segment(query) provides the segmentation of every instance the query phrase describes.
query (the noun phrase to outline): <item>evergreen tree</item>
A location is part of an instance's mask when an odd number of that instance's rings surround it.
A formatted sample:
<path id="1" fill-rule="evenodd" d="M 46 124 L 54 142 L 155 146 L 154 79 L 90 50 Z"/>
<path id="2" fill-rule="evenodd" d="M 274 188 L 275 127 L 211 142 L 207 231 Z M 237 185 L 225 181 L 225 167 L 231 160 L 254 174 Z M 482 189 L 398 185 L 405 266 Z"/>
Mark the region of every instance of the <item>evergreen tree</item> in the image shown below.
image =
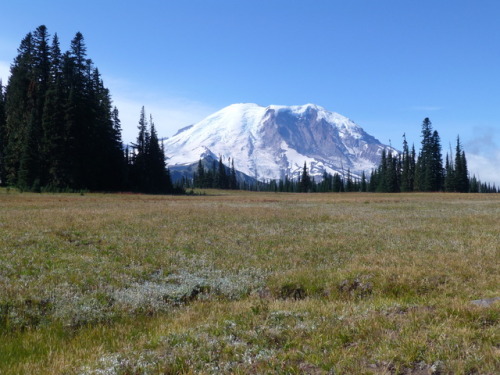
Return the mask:
<path id="1" fill-rule="evenodd" d="M 201 158 L 198 163 L 197 170 L 194 180 L 195 180 L 195 187 L 199 188 L 203 188 L 207 187 L 206 184 L 205 173 L 205 169 L 203 165 Z"/>
<path id="2" fill-rule="evenodd" d="M 459 137 L 457 137 L 457 141 L 455 159 L 455 168 L 454 166 L 455 174 L 454 182 L 455 191 L 460 192 L 469 192 L 469 181 L 467 165 L 465 154 L 462 148 Z"/>
<path id="3" fill-rule="evenodd" d="M 36 86 L 33 90 L 36 90 L 36 101 L 37 121 L 41 123 L 41 114 L 43 110 L 45 95 L 48 88 L 51 68 L 51 49 L 49 46 L 49 35 L 46 27 L 43 25 L 37 28 L 33 34 L 33 45 L 34 49 L 33 54 L 33 67 Z"/>
<path id="4" fill-rule="evenodd" d="M 124 161 L 124 152 L 121 137 L 121 122 L 119 118 L 119 113 L 116 107 L 113 108 L 109 91 L 102 84 L 100 80 L 98 90 L 96 94 L 96 100 L 93 105 L 96 109 L 93 139 L 96 146 L 94 149 L 91 174 L 93 174 L 95 182 L 94 186 L 96 190 L 118 190 L 124 187 L 125 179 L 125 171 L 126 165 Z"/>
<path id="5" fill-rule="evenodd" d="M 53 39 L 51 49 L 51 56 L 50 75 L 48 87 L 46 94 L 42 118 L 42 153 L 45 166 L 45 172 L 44 185 L 49 185 L 52 190 L 67 188 L 69 184 L 68 178 L 69 174 L 67 162 L 66 141 L 65 106 L 66 97 L 62 78 L 61 55 L 57 33 Z"/>
<path id="6" fill-rule="evenodd" d="M 147 145 L 149 141 L 149 136 L 147 126 L 148 126 L 144 106 L 141 109 L 138 127 L 139 130 L 136 143 L 132 145 L 133 149 L 131 164 L 131 189 L 137 191 L 146 191 L 149 185 L 147 169 Z"/>
<path id="7" fill-rule="evenodd" d="M 405 134 L 403 134 L 403 149 L 402 162 L 401 179 L 401 183 L 400 188 L 401 192 L 407 192 L 412 191 L 411 174 L 412 173 L 411 168 L 411 157 L 408 144 L 406 138 Z"/>
<path id="8" fill-rule="evenodd" d="M 216 161 L 214 160 L 213 159 L 211 168 L 206 171 L 205 176 L 205 187 L 208 188 L 215 188 L 216 186 L 216 174 L 217 176 Z"/>
<path id="9" fill-rule="evenodd" d="M 344 192 L 344 182 L 342 178 L 339 173 L 335 173 L 333 176 L 332 181 L 332 191 L 335 192 Z"/>
<path id="10" fill-rule="evenodd" d="M 229 185 L 228 182 L 228 177 L 226 171 L 226 166 L 224 165 L 222 160 L 222 156 L 220 156 L 219 159 L 218 166 L 216 174 L 216 185 L 215 187 L 219 189 L 227 189 Z"/>
<path id="11" fill-rule="evenodd" d="M 114 107 L 112 112 L 111 119 L 112 125 L 110 139 L 110 144 L 111 146 L 109 150 L 110 164 L 110 168 L 114 169 L 110 177 L 112 191 L 113 190 L 123 189 L 127 184 L 127 173 L 126 171 L 128 166 L 124 156 L 124 147 L 122 141 L 122 132 L 121 121 L 119 117 L 119 112 L 116 106 Z"/>
<path id="12" fill-rule="evenodd" d="M 428 182 L 425 177 L 429 175 L 431 152 L 431 142 L 432 130 L 431 123 L 429 118 L 425 118 L 422 124 L 422 139 L 421 144 L 422 146 L 417 159 L 416 167 L 415 190 L 420 191 L 429 191 L 431 187 L 427 186 Z"/>
<path id="13" fill-rule="evenodd" d="M 333 191 L 333 176 L 325 171 L 323 175 L 323 180 L 321 183 L 321 187 L 320 191 L 324 192 L 328 192 Z"/>
<path id="14" fill-rule="evenodd" d="M 155 127 L 151 117 L 150 124 L 150 134 L 147 159 L 148 172 L 150 175 L 150 184 L 148 193 L 173 193 L 173 188 L 169 171 L 167 170 L 165 162 L 165 156 L 160 146 Z"/>
<path id="15" fill-rule="evenodd" d="M 442 189 L 443 185 L 443 169 L 441 151 L 440 139 L 437 131 L 432 131 L 432 125 L 429 118 L 425 118 L 422 125 L 422 147 L 417 161 L 415 177 L 415 189 L 421 191 L 438 191 Z"/>
<path id="16" fill-rule="evenodd" d="M 311 189 L 311 181 L 307 167 L 307 165 L 305 161 L 304 164 L 300 180 L 299 187 L 300 185 L 299 191 L 302 192 L 309 192 Z"/>
<path id="17" fill-rule="evenodd" d="M 412 144 L 412 149 L 410 155 L 409 168 L 408 179 L 409 191 L 413 191 L 415 190 L 416 160 L 416 152 L 414 144 Z"/>
<path id="18" fill-rule="evenodd" d="M 431 181 L 430 185 L 431 187 L 431 191 L 439 191 L 443 190 L 444 171 L 442 158 L 440 138 L 438 132 L 434 130 L 431 140 L 432 151 L 431 166 L 430 170 L 431 176 Z"/>
<path id="19" fill-rule="evenodd" d="M 7 89 L 7 93 L 5 135 L 5 169 L 8 182 L 26 189 L 31 189 L 35 183 L 39 187 L 41 178 L 43 174 L 41 149 L 42 121 L 42 115 L 49 77 L 50 65 L 47 28 L 42 25 L 36 29 L 34 33 L 29 33 L 22 41 L 18 50 L 18 54 L 11 68 L 11 75 Z"/>
<path id="20" fill-rule="evenodd" d="M 28 125 L 26 137 L 22 149 L 20 160 L 17 185 L 22 191 L 27 190 L 33 190 L 39 193 L 40 189 L 40 178 L 39 153 L 37 141 L 38 133 L 36 123 L 36 116 L 34 111 L 31 112 L 31 120 Z"/>
<path id="21" fill-rule="evenodd" d="M 455 191 L 455 171 L 454 167 L 453 162 L 449 155 L 447 153 L 445 161 L 445 173 L 444 186 L 444 190 L 448 192 L 452 192 Z"/>
<path id="22" fill-rule="evenodd" d="M 33 56 L 33 36 L 30 31 L 22 41 L 18 50 L 18 54 L 11 66 L 10 73 L 11 73 L 6 91 L 6 101 L 5 105 L 6 119 L 4 140 L 5 144 L 4 151 L 4 171 L 7 185 L 18 185 L 18 175 L 21 157 L 25 151 L 25 144 L 29 132 L 30 124 L 33 115 L 32 106 L 31 93 L 34 87 L 32 69 L 34 57 Z"/>
<path id="23" fill-rule="evenodd" d="M 84 38 L 81 32 L 77 32 L 71 42 L 70 52 L 74 65 L 74 72 L 81 80 L 85 74 L 88 65 L 86 55 L 87 57 L 87 48 L 84 41 Z"/>
<path id="24" fill-rule="evenodd" d="M 5 185 L 6 181 L 5 168 L 4 162 L 5 156 L 5 151 L 6 137 L 5 124 L 6 120 L 5 115 L 5 100 L 3 84 L 0 78 L 0 185 Z"/>
<path id="25" fill-rule="evenodd" d="M 231 163 L 230 182 L 230 189 L 238 189 L 238 184 L 236 172 L 234 165 L 234 159 L 235 158 L 231 159 Z"/>
<path id="26" fill-rule="evenodd" d="M 182 189 L 174 189 L 171 179 L 170 172 L 166 166 L 164 152 L 159 140 L 152 117 L 150 115 L 149 130 L 144 107 L 142 107 L 139 120 L 137 142 L 133 145 L 134 149 L 130 162 L 130 178 L 132 190 L 145 193 L 156 194 L 169 194 L 177 192 L 183 192 Z"/>
<path id="27" fill-rule="evenodd" d="M 93 154 L 89 147 L 93 148 L 90 141 L 91 137 L 91 125 L 89 102 L 86 96 L 88 86 L 86 84 L 86 48 L 82 34 L 78 32 L 71 42 L 71 47 L 69 52 L 65 55 L 63 63 L 64 65 L 65 81 L 68 85 L 68 97 L 65 110 L 66 138 L 67 145 L 66 154 L 68 161 L 68 181 L 71 188 L 78 189 L 82 188 L 86 186 L 88 174 L 88 156 Z"/>
<path id="28" fill-rule="evenodd" d="M 383 148 L 382 152 L 380 165 L 377 172 L 377 178 L 376 176 L 377 183 L 377 187 L 376 191 L 379 192 L 388 192 L 388 184 L 387 186 L 388 181 L 387 174 L 388 174 L 387 167 L 387 165 L 388 167 L 386 150 L 384 149 Z"/>
<path id="29" fill-rule="evenodd" d="M 368 186 L 368 191 L 371 192 L 375 192 L 377 191 L 378 183 L 378 174 L 376 170 L 372 170 L 371 173 Z"/>
<path id="30" fill-rule="evenodd" d="M 397 159 L 392 156 L 392 152 L 390 150 L 386 159 L 387 164 L 386 173 L 386 182 L 385 184 L 387 188 L 387 192 L 399 192 L 398 177 Z"/>
<path id="31" fill-rule="evenodd" d="M 347 176 L 345 182 L 345 191 L 348 192 L 352 192 L 356 190 L 355 187 L 355 185 L 351 175 L 350 168 L 348 168 L 347 172 Z"/>
<path id="32" fill-rule="evenodd" d="M 361 182 L 360 187 L 360 191 L 362 192 L 366 192 L 368 191 L 368 187 L 366 177 L 365 171 L 362 171 Z"/>

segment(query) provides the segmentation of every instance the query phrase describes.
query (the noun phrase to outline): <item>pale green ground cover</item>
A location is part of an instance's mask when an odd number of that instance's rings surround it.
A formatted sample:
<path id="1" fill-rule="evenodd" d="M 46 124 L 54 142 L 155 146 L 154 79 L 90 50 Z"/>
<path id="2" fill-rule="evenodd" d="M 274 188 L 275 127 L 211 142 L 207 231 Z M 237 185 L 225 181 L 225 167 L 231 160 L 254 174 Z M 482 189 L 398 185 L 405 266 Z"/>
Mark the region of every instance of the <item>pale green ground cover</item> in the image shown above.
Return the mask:
<path id="1" fill-rule="evenodd" d="M 500 296 L 500 195 L 454 194 L 286 194 L 210 191 L 208 196 L 172 197 L 133 195 L 110 195 L 21 194 L 0 189 L 0 374 L 149 374 L 174 373 L 227 374 L 269 373 L 314 374 L 493 374 L 500 373 L 500 304 L 480 308 L 469 301 Z"/>

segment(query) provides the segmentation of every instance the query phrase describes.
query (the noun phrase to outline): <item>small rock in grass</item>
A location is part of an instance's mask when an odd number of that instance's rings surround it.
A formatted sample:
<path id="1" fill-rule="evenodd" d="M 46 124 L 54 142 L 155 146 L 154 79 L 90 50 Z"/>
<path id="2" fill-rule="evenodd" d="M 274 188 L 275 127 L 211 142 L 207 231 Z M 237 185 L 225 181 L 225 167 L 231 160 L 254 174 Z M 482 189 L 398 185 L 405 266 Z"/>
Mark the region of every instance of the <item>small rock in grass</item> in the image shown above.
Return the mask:
<path id="1" fill-rule="evenodd" d="M 472 304 L 482 307 L 488 307 L 492 305 L 496 302 L 500 301 L 500 297 L 492 297 L 494 298 L 480 299 L 471 301 Z"/>

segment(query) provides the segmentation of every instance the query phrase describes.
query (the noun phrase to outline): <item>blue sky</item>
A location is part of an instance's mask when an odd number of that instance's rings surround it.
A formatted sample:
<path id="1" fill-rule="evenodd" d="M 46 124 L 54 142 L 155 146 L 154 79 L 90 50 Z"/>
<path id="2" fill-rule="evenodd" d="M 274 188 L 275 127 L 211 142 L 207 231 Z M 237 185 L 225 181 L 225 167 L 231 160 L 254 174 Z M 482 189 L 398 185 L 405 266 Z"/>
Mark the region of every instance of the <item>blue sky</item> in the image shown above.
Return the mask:
<path id="1" fill-rule="evenodd" d="M 26 33 L 45 23 L 52 35 L 57 32 L 65 51 L 77 30 L 85 36 L 89 56 L 100 70 L 121 114 L 124 141 L 134 141 L 141 105 L 153 116 L 161 136 L 170 136 L 178 129 L 196 121 L 217 110 L 236 102 L 291 105 L 314 103 L 350 118 L 383 142 L 400 148 L 402 133 L 419 148 L 421 121 L 428 116 L 441 136 L 444 154 L 459 133 L 466 148 L 470 170 L 484 180 L 500 182 L 500 1 L 354 0 L 284 0 L 108 1 L 17 0 L 3 2 L 0 26 L 0 75 L 6 84 L 9 65 L 15 56 L 19 43 Z"/>

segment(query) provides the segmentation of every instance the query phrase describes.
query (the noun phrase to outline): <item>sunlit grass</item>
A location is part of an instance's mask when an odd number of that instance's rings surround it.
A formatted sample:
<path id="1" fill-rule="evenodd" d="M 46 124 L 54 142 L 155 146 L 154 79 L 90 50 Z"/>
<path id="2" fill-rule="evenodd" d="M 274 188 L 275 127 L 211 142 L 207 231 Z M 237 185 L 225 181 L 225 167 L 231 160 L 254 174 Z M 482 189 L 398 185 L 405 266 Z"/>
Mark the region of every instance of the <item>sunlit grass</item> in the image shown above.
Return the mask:
<path id="1" fill-rule="evenodd" d="M 499 195 L 459 194 L 289 194 L 207 191 L 208 195 L 179 197 L 99 194 L 22 194 L 0 189 L 0 373 L 106 374 L 151 373 L 312 373 L 409 373 L 421 370 L 429 373 L 490 374 L 500 372 L 500 304 L 484 308 L 470 304 L 471 300 L 500 296 L 500 199 Z"/>

